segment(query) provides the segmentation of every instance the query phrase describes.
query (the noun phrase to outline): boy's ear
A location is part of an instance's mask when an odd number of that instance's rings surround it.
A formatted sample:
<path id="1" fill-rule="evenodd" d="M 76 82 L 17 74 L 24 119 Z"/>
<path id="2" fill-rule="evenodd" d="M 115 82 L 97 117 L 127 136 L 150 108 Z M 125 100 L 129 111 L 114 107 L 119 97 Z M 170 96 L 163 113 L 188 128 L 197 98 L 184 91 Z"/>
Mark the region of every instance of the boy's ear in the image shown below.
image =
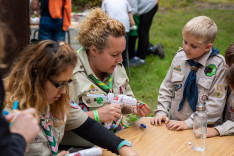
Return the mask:
<path id="1" fill-rule="evenodd" d="M 97 48 L 93 45 L 91 47 L 90 45 L 89 51 L 92 56 L 96 56 L 98 52 Z"/>
<path id="2" fill-rule="evenodd" d="M 210 43 L 206 44 L 206 46 L 205 51 L 208 52 L 209 52 L 209 51 L 212 47 L 212 43 Z"/>

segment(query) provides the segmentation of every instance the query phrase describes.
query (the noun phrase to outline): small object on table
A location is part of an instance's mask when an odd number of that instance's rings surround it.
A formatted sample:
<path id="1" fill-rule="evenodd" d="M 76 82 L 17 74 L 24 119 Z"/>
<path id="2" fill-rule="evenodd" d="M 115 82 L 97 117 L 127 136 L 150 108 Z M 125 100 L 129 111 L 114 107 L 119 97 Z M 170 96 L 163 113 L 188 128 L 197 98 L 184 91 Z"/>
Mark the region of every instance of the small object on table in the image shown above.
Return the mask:
<path id="1" fill-rule="evenodd" d="M 140 128 L 141 127 L 145 129 L 146 127 L 146 125 L 142 124 L 140 124 Z"/>

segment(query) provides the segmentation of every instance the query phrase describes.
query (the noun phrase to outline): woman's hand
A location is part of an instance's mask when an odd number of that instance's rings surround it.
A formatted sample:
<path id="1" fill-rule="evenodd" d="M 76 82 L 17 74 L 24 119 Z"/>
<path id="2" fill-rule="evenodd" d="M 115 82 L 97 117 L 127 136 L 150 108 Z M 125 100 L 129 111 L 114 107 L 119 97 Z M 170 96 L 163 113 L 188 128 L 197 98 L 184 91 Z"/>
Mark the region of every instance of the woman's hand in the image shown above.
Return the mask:
<path id="1" fill-rule="evenodd" d="M 170 121 L 167 125 L 167 129 L 170 130 L 174 130 L 178 131 L 181 130 L 185 130 L 189 129 L 189 128 L 185 121 Z"/>
<path id="2" fill-rule="evenodd" d="M 113 104 L 110 104 L 106 105 L 98 109 L 97 109 L 100 121 L 101 122 L 107 122 L 114 121 L 118 118 L 119 120 L 121 117 L 121 109 L 120 105 Z"/>
<path id="3" fill-rule="evenodd" d="M 209 138 L 210 137 L 219 136 L 220 135 L 218 130 L 214 128 L 207 128 L 207 137 Z"/>
<path id="4" fill-rule="evenodd" d="M 69 154 L 69 152 L 67 151 L 62 151 L 58 153 L 57 156 L 63 156 L 67 154 Z"/>
<path id="5" fill-rule="evenodd" d="M 132 147 L 126 146 L 124 146 L 120 148 L 119 153 L 121 156 L 139 156 L 139 155 Z"/>
<path id="6" fill-rule="evenodd" d="M 146 104 L 143 104 L 133 109 L 133 113 L 137 115 L 138 116 L 143 117 L 148 116 L 151 111 L 150 107 Z"/>
<path id="7" fill-rule="evenodd" d="M 164 115 L 159 115 L 155 116 L 155 117 L 151 119 L 151 124 L 154 125 L 160 125 L 161 127 L 161 122 L 164 121 L 165 121 L 166 124 L 168 124 L 170 120 L 169 119 L 169 118 Z"/>

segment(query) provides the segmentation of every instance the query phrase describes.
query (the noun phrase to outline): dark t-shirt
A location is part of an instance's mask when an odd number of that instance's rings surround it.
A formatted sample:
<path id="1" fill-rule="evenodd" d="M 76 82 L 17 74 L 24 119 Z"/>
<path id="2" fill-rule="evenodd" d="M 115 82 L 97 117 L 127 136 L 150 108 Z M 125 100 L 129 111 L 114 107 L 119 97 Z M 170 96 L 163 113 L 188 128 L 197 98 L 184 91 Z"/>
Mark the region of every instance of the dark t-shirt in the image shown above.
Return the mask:
<path id="1" fill-rule="evenodd" d="M 40 0 L 41 4 L 41 7 L 40 12 L 41 16 L 47 17 L 51 17 L 50 13 L 49 12 L 49 0 Z"/>

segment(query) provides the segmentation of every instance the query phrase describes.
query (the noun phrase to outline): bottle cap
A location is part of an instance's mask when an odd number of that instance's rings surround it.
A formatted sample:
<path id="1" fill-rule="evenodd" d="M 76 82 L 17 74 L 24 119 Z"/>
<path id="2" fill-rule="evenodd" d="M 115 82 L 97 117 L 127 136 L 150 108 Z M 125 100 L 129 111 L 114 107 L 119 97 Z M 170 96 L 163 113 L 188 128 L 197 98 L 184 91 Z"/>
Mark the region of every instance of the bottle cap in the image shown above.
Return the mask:
<path id="1" fill-rule="evenodd" d="M 196 109 L 198 111 L 205 111 L 206 107 L 204 102 L 203 104 L 197 104 Z"/>

